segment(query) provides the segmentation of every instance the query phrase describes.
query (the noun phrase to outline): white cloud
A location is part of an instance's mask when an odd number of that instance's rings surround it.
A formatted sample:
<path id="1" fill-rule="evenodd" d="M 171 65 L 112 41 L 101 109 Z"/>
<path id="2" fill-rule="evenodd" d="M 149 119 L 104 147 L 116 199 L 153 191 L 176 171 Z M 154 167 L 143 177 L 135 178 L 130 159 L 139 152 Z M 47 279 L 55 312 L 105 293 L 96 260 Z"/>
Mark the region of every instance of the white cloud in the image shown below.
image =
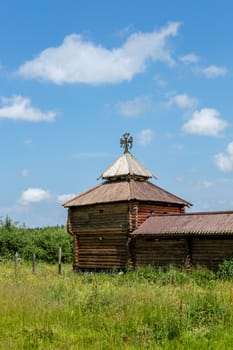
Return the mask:
<path id="1" fill-rule="evenodd" d="M 134 98 L 136 99 L 126 101 L 118 102 L 116 106 L 117 109 L 120 114 L 125 116 L 128 117 L 135 117 L 140 115 L 150 110 L 152 106 L 152 104 L 149 96 L 142 96 L 138 97 Z"/>
<path id="2" fill-rule="evenodd" d="M 210 78 L 214 78 L 226 76 L 227 72 L 228 72 L 226 68 L 224 67 L 217 66 L 213 65 L 211 65 L 207 67 L 200 70 L 200 71 L 205 77 Z"/>
<path id="3" fill-rule="evenodd" d="M 57 200 L 59 203 L 63 203 L 75 197 L 75 194 L 61 194 L 63 195 L 59 195 L 57 196 Z"/>
<path id="4" fill-rule="evenodd" d="M 144 146 L 145 146 L 151 143 L 153 139 L 153 134 L 154 134 L 152 130 L 150 129 L 145 129 L 141 131 L 137 136 L 138 143 Z"/>
<path id="5" fill-rule="evenodd" d="M 46 121 L 53 121 L 56 114 L 52 111 L 43 112 L 36 108 L 32 106 L 29 98 L 20 96 L 19 95 L 15 95 L 9 98 L 4 97 L 0 97 L 0 118 L 29 121 L 31 122 Z"/>
<path id="6" fill-rule="evenodd" d="M 228 126 L 228 123 L 224 120 L 220 118 L 220 114 L 217 110 L 208 108 L 204 108 L 199 111 L 195 111 L 189 121 L 183 125 L 182 130 L 187 133 L 191 134 L 195 134 L 207 136 L 216 136 L 214 137 L 220 136 L 222 131 Z"/>
<path id="7" fill-rule="evenodd" d="M 183 56 L 180 57 L 180 61 L 184 63 L 190 64 L 191 63 L 197 63 L 199 61 L 199 57 L 195 54 L 194 53 L 190 53 L 188 54 L 187 54 Z"/>
<path id="8" fill-rule="evenodd" d="M 50 81 L 56 84 L 73 83 L 99 84 L 106 83 L 115 83 L 131 80 L 135 75 L 144 72 L 149 61 L 162 61 L 170 64 L 174 64 L 167 42 L 169 38 L 178 34 L 179 23 L 172 22 L 160 30 L 147 33 L 135 33 L 129 36 L 124 45 L 118 48 L 108 49 L 100 45 L 97 45 L 90 41 L 85 40 L 82 35 L 72 34 L 66 37 L 61 45 L 57 47 L 50 47 L 41 52 L 35 59 L 25 62 L 18 70 L 18 74 L 26 78 Z"/>
<path id="9" fill-rule="evenodd" d="M 27 190 L 23 191 L 19 200 L 18 201 L 19 204 L 24 205 L 29 205 L 29 204 L 43 201 L 49 199 L 51 196 L 49 192 L 40 188 L 28 188 Z"/>
<path id="10" fill-rule="evenodd" d="M 168 102 L 167 105 L 168 106 L 172 106 L 174 105 L 182 109 L 191 108 L 195 107 L 198 103 L 198 101 L 196 98 L 192 97 L 187 94 L 183 93 L 185 94 L 179 94 L 171 97 Z"/>
<path id="11" fill-rule="evenodd" d="M 215 163 L 219 169 L 219 170 L 224 172 L 231 171 L 233 170 L 233 141 L 229 143 L 226 149 L 225 153 L 219 153 L 214 156 Z"/>

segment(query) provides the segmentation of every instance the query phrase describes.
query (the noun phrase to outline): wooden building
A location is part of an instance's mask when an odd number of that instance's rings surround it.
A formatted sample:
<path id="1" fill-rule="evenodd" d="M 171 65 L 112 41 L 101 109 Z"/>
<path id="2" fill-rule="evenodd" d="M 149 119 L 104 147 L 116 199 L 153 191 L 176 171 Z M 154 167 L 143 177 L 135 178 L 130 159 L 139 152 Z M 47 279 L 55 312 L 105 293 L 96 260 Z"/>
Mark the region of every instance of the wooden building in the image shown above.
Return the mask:
<path id="1" fill-rule="evenodd" d="M 84 270 L 125 269 L 133 256 L 130 243 L 131 233 L 135 230 L 152 214 L 181 214 L 185 213 L 185 208 L 190 206 L 190 203 L 155 185 L 148 180 L 154 177 L 152 173 L 139 162 L 129 151 L 132 146 L 133 139 L 127 132 L 120 141 L 121 145 L 124 149 L 124 153 L 108 168 L 99 177 L 102 181 L 100 184 L 79 195 L 65 203 L 64 207 L 68 208 L 68 216 L 67 227 L 68 231 L 73 237 L 73 266 L 74 270 Z"/>
<path id="2" fill-rule="evenodd" d="M 204 266 L 212 270 L 217 270 L 218 265 L 233 254 L 233 211 L 226 211 L 222 212 L 209 212 L 182 214 L 162 215 L 152 215 L 137 229 L 132 234 L 132 244 L 133 260 L 134 266 L 141 265 L 147 265 L 162 266 L 170 264 L 190 268 L 193 266 Z"/>
<path id="3" fill-rule="evenodd" d="M 68 218 L 67 227 L 68 231 L 73 237 L 73 270 L 98 270 L 125 269 L 130 262 L 133 266 L 146 265 L 164 266 L 169 264 L 188 267 L 200 265 L 216 270 L 219 264 L 233 253 L 233 211 L 219 212 L 185 213 L 185 207 L 191 207 L 190 203 L 155 185 L 148 180 L 155 176 L 141 164 L 129 151 L 132 146 L 132 137 L 126 132 L 121 140 L 121 145 L 124 149 L 124 153 L 108 168 L 102 174 L 99 178 L 103 181 L 96 186 L 68 201 L 64 205 L 68 210 Z"/>

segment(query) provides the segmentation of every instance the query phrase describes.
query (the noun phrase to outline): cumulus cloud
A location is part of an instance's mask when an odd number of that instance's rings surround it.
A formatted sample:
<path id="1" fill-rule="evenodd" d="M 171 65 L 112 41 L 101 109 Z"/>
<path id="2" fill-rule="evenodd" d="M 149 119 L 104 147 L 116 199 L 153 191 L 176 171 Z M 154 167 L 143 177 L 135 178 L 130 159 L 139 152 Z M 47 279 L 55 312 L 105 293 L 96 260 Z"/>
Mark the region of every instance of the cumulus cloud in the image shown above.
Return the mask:
<path id="1" fill-rule="evenodd" d="M 152 130 L 150 129 L 145 129 L 141 131 L 137 136 L 138 143 L 144 146 L 145 146 L 151 143 L 153 139 L 153 134 L 154 134 Z"/>
<path id="2" fill-rule="evenodd" d="M 183 56 L 182 56 L 179 58 L 181 62 L 188 64 L 195 63 L 197 63 L 199 61 L 199 57 L 195 54 L 194 53 L 190 53 L 188 54 L 187 54 Z"/>
<path id="3" fill-rule="evenodd" d="M 40 188 L 28 188 L 27 190 L 23 191 L 19 200 L 18 201 L 19 204 L 24 205 L 30 205 L 31 203 L 35 203 L 43 201 L 49 199 L 51 196 L 51 194 L 47 191 Z"/>
<path id="4" fill-rule="evenodd" d="M 171 97 L 167 103 L 167 106 L 172 106 L 174 105 L 182 109 L 192 108 L 196 106 L 198 104 L 198 100 L 196 98 L 192 97 L 185 93 L 183 94 L 178 94 L 174 96 Z"/>
<path id="5" fill-rule="evenodd" d="M 177 35 L 180 23 L 172 22 L 160 30 L 147 33 L 137 33 L 131 34 L 123 45 L 117 48 L 109 49 L 84 39 L 82 35 L 74 34 L 68 35 L 64 40 L 60 46 L 47 48 L 38 55 L 35 59 L 25 62 L 18 70 L 18 74 L 26 78 L 50 81 L 56 84 L 73 83 L 99 84 L 106 83 L 117 83 L 131 80 L 136 74 L 141 73 L 145 70 L 149 61 L 162 61 L 170 64 L 174 63 L 170 50 L 167 44 L 169 38 Z"/>
<path id="6" fill-rule="evenodd" d="M 220 171 L 226 172 L 231 171 L 233 170 L 233 141 L 228 144 L 225 152 L 223 154 L 222 152 L 215 155 L 214 159 L 215 163 Z"/>
<path id="7" fill-rule="evenodd" d="M 0 97 L 0 118 L 4 119 L 19 120 L 28 121 L 30 122 L 49 121 L 49 122 L 55 120 L 56 113 L 52 111 L 43 112 L 37 108 L 33 107 L 29 98 L 18 95 L 15 95 L 9 98 L 4 97 Z"/>
<path id="8" fill-rule="evenodd" d="M 152 104 L 151 100 L 149 96 L 139 96 L 141 97 L 137 97 L 131 100 L 118 102 L 116 106 L 117 109 L 120 114 L 125 116 L 128 117 L 136 117 L 150 110 L 152 106 Z"/>
<path id="9" fill-rule="evenodd" d="M 209 66 L 200 70 L 201 74 L 208 78 L 214 78 L 226 76 L 227 72 L 228 72 L 226 68 L 224 67 L 223 67 L 212 65 Z"/>
<path id="10" fill-rule="evenodd" d="M 222 132 L 228 125 L 228 124 L 225 120 L 220 118 L 220 114 L 216 109 L 204 108 L 202 109 L 194 112 L 191 118 L 188 122 L 183 125 L 182 129 L 185 133 L 202 135 L 207 136 L 216 136 L 214 137 L 220 136 Z"/>

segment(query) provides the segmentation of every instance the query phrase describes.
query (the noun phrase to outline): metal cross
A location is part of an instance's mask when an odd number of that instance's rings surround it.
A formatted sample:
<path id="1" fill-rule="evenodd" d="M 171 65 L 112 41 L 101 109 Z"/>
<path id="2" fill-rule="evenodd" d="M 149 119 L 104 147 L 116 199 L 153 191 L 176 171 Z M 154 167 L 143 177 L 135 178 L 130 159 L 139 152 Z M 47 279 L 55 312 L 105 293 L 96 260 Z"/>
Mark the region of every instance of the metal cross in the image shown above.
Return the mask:
<path id="1" fill-rule="evenodd" d="M 129 133 L 125 133 L 124 135 L 123 133 L 123 138 L 120 139 L 120 143 L 121 147 L 124 147 L 124 153 L 126 153 L 132 148 L 133 142 L 133 138 Z"/>

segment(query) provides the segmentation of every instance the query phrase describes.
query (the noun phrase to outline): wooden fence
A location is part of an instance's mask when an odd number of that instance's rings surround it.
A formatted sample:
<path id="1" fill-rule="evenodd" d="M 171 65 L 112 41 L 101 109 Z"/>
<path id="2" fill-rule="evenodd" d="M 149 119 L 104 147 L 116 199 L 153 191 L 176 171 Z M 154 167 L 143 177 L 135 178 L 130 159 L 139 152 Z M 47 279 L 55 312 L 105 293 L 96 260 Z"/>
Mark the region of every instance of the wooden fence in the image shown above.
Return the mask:
<path id="1" fill-rule="evenodd" d="M 20 267 L 21 259 L 17 251 L 14 256 L 14 265 L 15 273 L 16 275 Z M 58 274 L 61 275 L 62 271 L 62 249 L 63 248 L 59 247 L 58 252 Z M 36 272 L 36 254 L 33 254 L 32 257 L 32 273 L 35 274 Z"/>

